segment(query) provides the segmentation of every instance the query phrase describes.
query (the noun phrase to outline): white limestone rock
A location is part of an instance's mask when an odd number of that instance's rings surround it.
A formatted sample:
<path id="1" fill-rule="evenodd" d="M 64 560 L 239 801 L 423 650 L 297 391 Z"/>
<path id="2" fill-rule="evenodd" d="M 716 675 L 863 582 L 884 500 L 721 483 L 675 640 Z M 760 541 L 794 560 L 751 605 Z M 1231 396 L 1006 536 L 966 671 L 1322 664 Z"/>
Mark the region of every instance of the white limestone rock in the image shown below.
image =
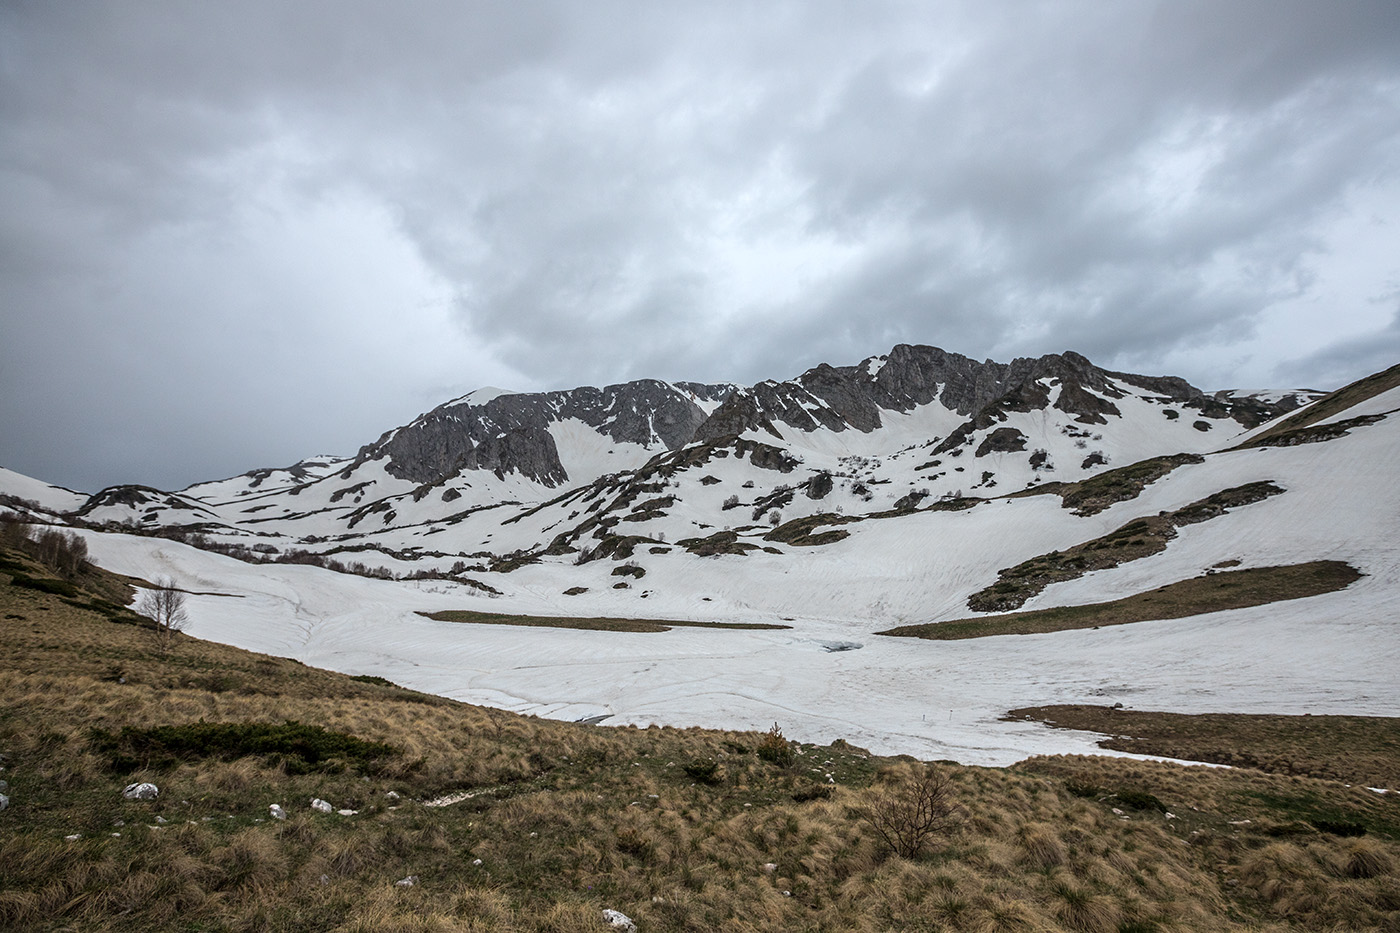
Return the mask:
<path id="1" fill-rule="evenodd" d="M 159 790 L 155 784 L 147 782 L 129 784 L 123 791 L 123 797 L 126 799 L 137 800 L 152 800 L 158 798 Z"/>

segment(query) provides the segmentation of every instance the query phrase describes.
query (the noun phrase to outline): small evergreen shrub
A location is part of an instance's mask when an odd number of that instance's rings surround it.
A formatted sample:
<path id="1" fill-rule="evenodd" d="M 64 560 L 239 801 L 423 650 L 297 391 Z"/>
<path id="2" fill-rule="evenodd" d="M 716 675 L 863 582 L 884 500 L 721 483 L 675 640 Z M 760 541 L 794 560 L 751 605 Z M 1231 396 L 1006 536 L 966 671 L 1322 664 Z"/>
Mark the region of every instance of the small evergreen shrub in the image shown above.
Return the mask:
<path id="1" fill-rule="evenodd" d="M 683 765 L 683 771 L 690 777 L 698 782 L 711 785 L 720 783 L 721 779 L 718 762 L 711 758 L 697 757 Z"/>
<path id="2" fill-rule="evenodd" d="M 784 768 L 789 767 L 793 764 L 795 757 L 791 743 L 785 739 L 779 725 L 775 722 L 772 728 L 764 734 L 757 749 L 757 753 L 760 759 Z"/>

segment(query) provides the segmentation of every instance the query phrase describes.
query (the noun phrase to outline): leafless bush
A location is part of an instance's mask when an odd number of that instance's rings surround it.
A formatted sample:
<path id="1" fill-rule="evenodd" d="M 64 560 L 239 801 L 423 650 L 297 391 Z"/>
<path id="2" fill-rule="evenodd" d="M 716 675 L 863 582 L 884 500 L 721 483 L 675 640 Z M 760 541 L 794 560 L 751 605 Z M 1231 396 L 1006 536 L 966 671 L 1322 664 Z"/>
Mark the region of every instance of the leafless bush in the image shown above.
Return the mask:
<path id="1" fill-rule="evenodd" d="M 87 565 L 88 549 L 85 539 L 75 533 L 58 531 L 53 529 L 45 529 L 34 536 L 29 549 L 38 560 L 64 577 L 70 579 L 76 577 Z"/>
<path id="2" fill-rule="evenodd" d="M 933 765 L 924 765 L 894 786 L 887 789 L 862 813 L 862 818 L 887 848 L 898 856 L 909 859 L 916 858 L 925 845 L 935 837 L 946 835 L 955 825 L 958 809 L 953 798 L 951 780 L 947 772 Z"/>
<path id="3" fill-rule="evenodd" d="M 138 612 L 152 619 L 155 624 L 155 633 L 162 652 L 167 652 L 175 634 L 183 630 L 188 622 L 188 614 L 185 605 L 185 593 L 177 588 L 169 578 L 159 578 L 154 587 L 144 592 L 138 605 Z"/>

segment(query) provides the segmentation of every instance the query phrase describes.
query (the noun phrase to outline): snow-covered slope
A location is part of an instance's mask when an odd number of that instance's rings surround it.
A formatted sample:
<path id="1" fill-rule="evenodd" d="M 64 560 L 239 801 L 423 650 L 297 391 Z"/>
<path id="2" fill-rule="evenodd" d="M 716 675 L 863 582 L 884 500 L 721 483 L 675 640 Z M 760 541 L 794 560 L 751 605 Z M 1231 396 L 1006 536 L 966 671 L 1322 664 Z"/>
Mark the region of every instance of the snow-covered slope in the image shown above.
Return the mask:
<path id="1" fill-rule="evenodd" d="M 429 482 L 407 477 L 380 441 L 350 459 L 322 458 L 170 493 L 109 491 L 68 511 L 99 562 L 123 573 L 170 576 L 201 596 L 192 597 L 193 634 L 448 695 L 550 716 L 760 728 L 779 720 L 789 735 L 974 762 L 1005 763 L 1035 752 L 1089 750 L 1088 739 L 998 719 L 1010 707 L 1062 702 L 1114 702 L 1167 710 L 1398 713 L 1400 551 L 1395 530 L 1400 503 L 1392 466 L 1400 460 L 1400 387 L 1332 405 L 1319 430 L 1272 445 L 1256 418 L 1317 394 L 1206 395 L 1166 380 L 1089 370 L 1044 359 L 1022 365 L 1026 378 L 988 390 L 990 401 L 960 413 L 955 360 L 933 385 L 909 391 L 910 365 L 886 360 L 708 398 L 699 425 L 725 419 L 737 429 L 670 446 L 649 435 L 620 441 L 581 417 L 550 418 L 543 428 L 570 480 L 551 485 L 516 469 L 458 469 Z M 1327 559 L 1347 561 L 1366 575 L 1348 588 L 1322 596 L 1192 618 L 1045 635 L 927 643 L 873 634 L 894 625 L 968 617 L 968 597 L 995 582 L 1000 569 L 1100 537 L 1132 520 L 1178 509 L 1224 490 L 1267 481 L 1283 491 L 1182 528 L 1161 553 L 1046 587 L 1026 609 L 1107 600 L 1197 576 L 1225 561 L 1244 568 Z M 416 614 L 440 609 L 787 624 L 790 629 L 755 631 L 683 628 L 653 635 L 439 623 Z M 1075 484 L 1157 456 L 1192 453 L 1096 509 L 1068 509 Z M 353 561 L 398 580 L 371 579 L 293 563 L 251 563 L 150 534 L 178 526 L 217 547 L 246 546 L 243 557 Z M 470 407 L 507 403 L 513 396 L 493 392 L 456 401 L 438 412 L 475 419 Z M 616 391 L 606 410 L 655 432 L 655 412 L 633 411 Z M 0 493 L 43 485 L 0 473 Z"/>

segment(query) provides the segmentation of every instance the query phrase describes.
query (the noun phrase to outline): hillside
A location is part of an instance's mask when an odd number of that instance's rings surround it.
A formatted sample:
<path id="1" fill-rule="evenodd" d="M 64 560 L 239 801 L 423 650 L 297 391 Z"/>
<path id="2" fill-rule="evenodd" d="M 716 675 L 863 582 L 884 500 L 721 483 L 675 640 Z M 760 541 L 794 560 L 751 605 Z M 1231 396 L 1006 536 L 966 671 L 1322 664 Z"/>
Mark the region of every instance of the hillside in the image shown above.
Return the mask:
<path id="1" fill-rule="evenodd" d="M 180 635 L 163 652 L 147 627 L 120 606 L 128 582 L 87 567 L 59 576 L 12 539 L 0 553 L 0 738 L 6 806 L 0 813 L 0 927 L 19 930 L 597 931 L 610 929 L 605 911 L 620 911 L 642 932 L 716 929 L 870 931 L 897 929 L 1100 931 L 1390 930 L 1400 919 L 1400 814 L 1395 797 L 1331 780 L 1120 759 L 1040 757 L 1003 770 L 935 764 L 932 796 L 947 819 L 914 850 L 891 852 L 878 827 L 901 824 L 924 767 L 907 758 L 879 758 L 845 741 L 793 743 L 773 733 L 661 728 L 607 728 L 518 716 Z M 1270 719 L 1270 736 L 1308 733 L 1290 766 L 1324 761 L 1342 782 L 1359 780 L 1396 737 L 1363 720 L 1345 734 L 1358 758 L 1343 757 L 1317 731 Z M 154 800 L 123 799 L 123 789 L 140 781 L 158 786 Z M 1176 744 L 1190 754 L 1191 729 L 1175 725 Z M 1214 721 L 1204 742 L 1232 741 Z"/>
<path id="2" fill-rule="evenodd" d="M 798 379 L 743 388 L 674 383 L 523 398 L 489 390 L 451 401 L 424 423 L 534 412 L 570 442 L 555 444 L 572 479 L 552 488 L 511 471 L 463 467 L 436 486 L 398 478 L 392 432 L 351 459 L 324 458 L 171 493 L 125 486 L 86 497 L 6 473 L 7 503 L 35 519 L 79 528 L 101 566 L 142 577 L 170 576 L 191 590 L 192 634 L 353 674 L 380 675 L 423 692 L 559 719 L 757 729 L 782 719 L 791 735 L 825 743 L 840 737 L 881 752 L 1002 766 L 1036 753 L 1098 751 L 1094 737 L 1001 719 L 1008 708 L 1112 703 L 1180 713 L 1396 714 L 1400 569 L 1393 544 L 1399 391 L 1384 372 L 1288 415 L 1316 393 L 1204 393 L 1176 379 L 1107 373 L 1072 353 L 1006 364 L 978 363 L 930 348 L 898 348 L 854 367 L 818 367 Z M 683 443 L 660 436 L 642 401 L 686 397 L 697 435 L 717 423 L 744 430 Z M 921 642 L 878 633 L 952 623 L 980 637 Z M 632 464 L 613 473 L 576 473 L 589 449 L 595 471 L 611 457 Z M 505 616 L 563 620 L 549 627 L 498 624 Z M 598 428 L 575 418 L 548 422 L 555 410 L 588 411 Z M 1062 620 L 1027 630 L 1012 611 Z M 636 626 L 579 625 L 576 620 L 644 620 Z"/>

